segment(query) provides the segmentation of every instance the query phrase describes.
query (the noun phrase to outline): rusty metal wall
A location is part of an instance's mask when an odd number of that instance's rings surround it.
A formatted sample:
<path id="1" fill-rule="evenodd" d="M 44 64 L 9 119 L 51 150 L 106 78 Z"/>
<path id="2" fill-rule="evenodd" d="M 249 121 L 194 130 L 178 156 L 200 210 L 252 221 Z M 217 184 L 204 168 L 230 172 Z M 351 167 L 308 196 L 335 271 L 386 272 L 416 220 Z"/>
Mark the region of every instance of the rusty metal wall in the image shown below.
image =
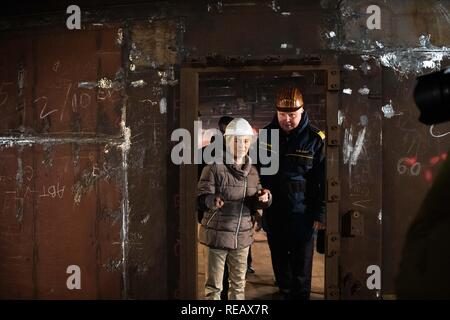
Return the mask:
<path id="1" fill-rule="evenodd" d="M 168 143 L 171 137 L 167 127 L 171 125 L 168 116 L 168 109 L 173 114 L 172 100 L 168 95 L 168 87 L 175 85 L 173 70 L 169 66 L 176 63 L 177 55 L 171 48 L 176 46 L 176 21 L 158 21 L 152 24 L 134 24 L 130 29 L 130 53 L 128 65 L 130 86 L 129 95 L 128 125 L 131 131 L 131 149 L 129 167 L 130 202 L 131 206 L 130 219 L 130 236 L 136 236 L 134 240 L 130 239 L 129 271 L 130 279 L 130 298 L 143 299 L 155 299 L 176 296 L 177 284 L 169 284 L 173 279 L 177 280 L 176 241 L 178 235 L 174 233 L 174 226 L 178 227 L 177 213 L 172 201 L 176 192 L 168 193 L 169 181 L 173 183 L 177 178 L 168 180 L 168 170 L 170 149 Z"/>
<path id="2" fill-rule="evenodd" d="M 368 117 L 368 129 L 366 138 L 353 171 L 362 185 L 360 201 L 349 194 L 347 205 L 341 206 L 343 214 L 350 209 L 363 213 L 362 220 L 355 225 L 362 227 L 364 235 L 351 238 L 347 248 L 359 247 L 357 256 L 361 257 L 359 275 L 349 274 L 345 285 L 345 274 L 341 274 L 343 292 L 347 298 L 368 297 L 390 299 L 395 297 L 395 281 L 402 248 L 406 232 L 440 165 L 448 152 L 450 123 L 442 124 L 433 129 L 418 122 L 419 113 L 413 99 L 413 92 L 417 75 L 437 70 L 448 65 L 450 37 L 448 33 L 450 1 L 392 1 L 388 4 L 380 1 L 342 1 L 338 10 L 339 20 L 335 29 L 337 36 L 327 40 L 330 47 L 342 55 L 343 78 L 360 79 L 356 82 L 351 81 L 347 87 L 354 91 L 351 95 L 343 94 L 343 105 L 349 112 L 340 113 L 341 130 L 345 132 L 358 125 L 361 131 L 361 104 L 371 106 L 364 111 Z M 366 25 L 365 9 L 374 3 L 381 8 L 381 30 L 369 30 Z M 381 269 L 381 290 L 367 290 L 365 266 L 378 265 Z M 345 57 L 346 53 L 360 58 L 349 62 Z M 360 244 L 366 247 L 362 256 Z M 353 255 L 349 254 L 342 259 L 349 259 Z M 377 89 L 381 80 L 381 91 Z M 366 88 L 371 91 L 364 94 Z M 376 144 L 379 140 L 381 147 Z"/>
<path id="3" fill-rule="evenodd" d="M 1 34 L 0 62 L 1 108 L 5 112 L 0 122 L 1 139 L 0 192 L 1 196 L 0 235 L 0 294 L 1 298 L 78 299 L 121 298 L 123 287 L 121 264 L 123 255 L 121 231 L 124 194 L 121 127 L 122 85 L 116 74 L 121 68 L 121 48 L 115 43 L 117 28 L 70 33 L 66 30 L 46 30 Z M 81 290 L 69 290 L 65 282 L 71 274 L 66 271 L 73 264 L 81 269 Z"/>
<path id="4" fill-rule="evenodd" d="M 339 115 L 341 167 L 339 211 L 344 231 L 349 210 L 359 211 L 359 235 L 340 238 L 340 298 L 350 299 L 391 297 L 394 292 L 394 280 L 406 230 L 445 156 L 450 140 L 448 123 L 431 128 L 419 124 L 412 94 L 415 75 L 438 69 L 448 63 L 450 36 L 448 32 L 450 1 L 333 1 L 227 1 L 199 1 L 194 4 L 167 1 L 156 4 L 123 5 L 120 1 L 94 2 L 80 32 L 63 29 L 65 12 L 46 17 L 10 17 L 2 23 L 0 58 L 1 158 L 0 291 L 2 297 L 57 298 L 175 298 L 183 295 L 179 290 L 180 246 L 179 167 L 170 163 L 171 133 L 188 110 L 180 109 L 179 66 L 316 64 L 325 63 L 327 55 L 336 58 L 341 69 L 341 89 L 352 89 L 341 93 Z M 68 291 L 65 285 L 67 264 L 81 265 L 85 290 Z M 369 290 L 366 285 L 368 265 L 379 265 L 382 272 L 382 290 Z M 381 8 L 381 30 L 368 30 L 366 7 L 376 4 Z M 89 8 L 89 2 L 80 1 L 81 8 Z M 29 14 L 44 10 L 36 5 Z"/>
<path id="5" fill-rule="evenodd" d="M 179 20 L 141 24 L 121 22 L 117 28 L 110 24 L 92 23 L 83 31 L 51 30 L 41 26 L 39 31 L 3 32 L 1 55 L 1 102 L 6 115 L 1 122 L 2 159 L 10 159 L 3 167 L 2 178 L 5 208 L 11 211 L 2 225 L 6 239 L 1 245 L 4 270 L 0 270 L 3 297 L 52 298 L 122 298 L 141 299 L 176 298 L 179 294 L 178 284 L 179 260 L 178 185 L 173 183 L 168 187 L 167 180 L 178 181 L 177 167 L 170 164 L 168 157 L 170 132 L 177 127 L 178 107 L 176 71 L 172 66 L 178 61 L 176 49 L 180 40 Z M 39 197 L 41 188 L 61 203 L 56 207 L 66 212 L 72 211 L 76 221 L 61 218 L 41 225 L 39 218 L 52 212 L 55 208 L 48 206 L 31 206 L 28 202 L 47 198 L 46 193 Z M 82 289 L 71 291 L 66 288 L 67 273 L 60 264 L 70 260 L 82 269 Z M 45 176 L 44 182 L 29 187 L 22 182 L 22 170 L 30 170 L 36 174 L 41 166 L 52 171 L 52 177 Z M 16 231 L 18 236 L 29 237 L 30 243 L 21 241 L 17 243 L 18 248 L 8 246 L 11 229 Z M 23 272 L 10 276 L 16 258 L 25 259 Z M 10 164 L 19 151 L 11 155 L 10 150 L 17 150 L 28 155 L 26 162 L 19 157 L 15 166 Z M 33 158 L 28 148 L 40 148 L 41 159 Z M 84 241 L 92 247 L 76 247 Z M 25 285 L 28 291 L 16 286 L 16 282 Z M 26 248 L 28 255 L 18 256 Z M 52 232 L 57 226 L 61 234 Z M 61 238 L 65 234 L 71 234 L 71 238 Z M 62 246 L 48 247 L 56 242 Z M 53 276 L 58 268 L 60 276 Z M 93 150 L 84 151 L 86 145 Z M 61 44 L 56 50 L 54 43 Z M 35 234 L 40 229 L 44 234 Z M 86 200 L 93 205 L 85 205 Z"/>

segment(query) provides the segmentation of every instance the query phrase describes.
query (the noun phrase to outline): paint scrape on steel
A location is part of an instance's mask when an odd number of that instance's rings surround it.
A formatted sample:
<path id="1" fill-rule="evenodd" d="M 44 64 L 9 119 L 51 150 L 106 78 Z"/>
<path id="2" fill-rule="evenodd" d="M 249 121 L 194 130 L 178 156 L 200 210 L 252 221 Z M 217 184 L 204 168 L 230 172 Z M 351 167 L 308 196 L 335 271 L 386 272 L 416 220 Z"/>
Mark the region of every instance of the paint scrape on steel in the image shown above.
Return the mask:
<path id="1" fill-rule="evenodd" d="M 352 71 L 356 70 L 356 69 L 353 65 L 347 64 L 346 63 L 343 67 L 345 70 Z"/>
<path id="2" fill-rule="evenodd" d="M 122 265 L 122 261 L 120 260 L 111 260 L 107 263 L 102 266 L 109 272 L 113 272 L 118 271 L 121 269 Z"/>
<path id="3" fill-rule="evenodd" d="M 396 115 L 401 115 L 404 113 L 402 112 L 396 113 L 392 104 L 392 100 L 390 100 L 390 102 L 382 107 L 382 111 L 384 115 L 384 117 L 389 119 L 395 116 Z"/>
<path id="4" fill-rule="evenodd" d="M 148 222 L 150 218 L 150 214 L 148 214 L 139 222 L 142 224 L 147 224 L 147 222 Z"/>
<path id="5" fill-rule="evenodd" d="M 117 34 L 117 36 L 116 41 L 117 45 L 121 46 L 123 43 L 123 29 L 121 28 L 119 28 Z"/>
<path id="6" fill-rule="evenodd" d="M 72 190 L 74 201 L 75 204 L 79 205 L 83 196 L 92 189 L 97 181 L 107 176 L 107 172 L 105 170 L 101 170 L 98 168 L 93 167 L 86 169 L 82 172 L 81 178 L 73 185 Z"/>
<path id="7" fill-rule="evenodd" d="M 165 70 L 158 71 L 158 75 L 161 79 L 160 81 L 161 85 L 166 85 L 173 86 L 177 84 L 179 80 L 175 79 L 175 74 L 173 66 L 172 66 Z"/>
<path id="8" fill-rule="evenodd" d="M 351 156 L 350 162 L 350 166 L 351 165 L 355 166 L 358 160 L 362 150 L 364 143 L 365 136 L 366 132 L 366 127 L 364 127 L 363 130 L 358 133 L 358 136 L 356 142 L 355 147 Z"/>
<path id="9" fill-rule="evenodd" d="M 359 93 L 362 95 L 369 95 L 370 91 L 370 89 L 366 86 L 364 86 L 358 90 L 358 94 Z"/>
<path id="10" fill-rule="evenodd" d="M 159 105 L 160 109 L 160 113 L 163 114 L 167 113 L 167 102 L 166 98 L 163 97 L 160 101 Z"/>
<path id="11" fill-rule="evenodd" d="M 343 93 L 349 95 L 353 94 L 352 93 L 352 89 L 348 88 L 344 88 L 346 89 L 343 89 Z"/>
<path id="12" fill-rule="evenodd" d="M 343 123 L 345 119 L 345 114 L 340 110 L 338 110 L 338 124 L 340 127 Z"/>
<path id="13" fill-rule="evenodd" d="M 113 80 L 107 79 L 106 77 L 101 79 L 100 79 L 97 84 L 98 89 L 99 88 L 108 89 L 121 89 L 122 85 L 121 82 Z"/>
<path id="14" fill-rule="evenodd" d="M 331 39 L 331 38 L 335 38 L 336 37 L 336 33 L 334 31 L 330 31 L 325 33 L 326 38 Z"/>
<path id="15" fill-rule="evenodd" d="M 405 51 L 389 52 L 380 57 L 380 63 L 384 66 L 392 69 L 400 75 L 407 78 L 409 74 L 418 75 L 423 73 L 426 71 L 440 70 L 443 58 L 450 56 L 450 49 L 446 48 L 442 48 L 442 50 L 431 50 L 409 49 Z"/>
<path id="16" fill-rule="evenodd" d="M 356 165 L 363 148 L 365 139 L 366 131 L 366 127 L 359 131 L 357 137 L 356 142 L 353 146 L 353 126 L 351 126 L 350 129 L 346 129 L 344 135 L 343 156 L 344 164 L 349 164 L 349 168 L 351 171 L 351 167 Z"/>
<path id="17" fill-rule="evenodd" d="M 142 80 L 138 80 L 131 82 L 131 86 L 135 88 L 141 88 L 146 86 L 147 84 L 144 80 L 140 79 Z"/>
<path id="18" fill-rule="evenodd" d="M 118 79 L 112 80 L 105 77 L 103 78 L 102 78 L 96 82 L 92 82 L 84 81 L 78 83 L 78 88 L 89 89 L 101 88 L 104 89 L 111 89 L 118 90 L 122 89 L 122 82 Z"/>

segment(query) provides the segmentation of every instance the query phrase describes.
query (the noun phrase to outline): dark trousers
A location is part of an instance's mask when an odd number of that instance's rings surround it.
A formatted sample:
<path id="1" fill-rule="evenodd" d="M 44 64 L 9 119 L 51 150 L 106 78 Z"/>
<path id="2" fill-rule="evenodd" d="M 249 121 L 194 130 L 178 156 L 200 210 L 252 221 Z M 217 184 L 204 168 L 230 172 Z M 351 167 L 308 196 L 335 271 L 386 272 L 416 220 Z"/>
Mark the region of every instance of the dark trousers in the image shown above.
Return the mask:
<path id="1" fill-rule="evenodd" d="M 228 268 L 227 264 L 225 262 L 223 281 L 223 289 L 221 293 L 221 300 L 228 300 L 229 281 L 229 277 Z M 247 265 L 250 266 L 252 265 L 252 261 L 251 246 L 250 246 L 248 255 L 247 260 Z"/>
<path id="2" fill-rule="evenodd" d="M 297 241 L 287 240 L 285 235 L 267 232 L 267 235 L 269 247 L 271 252 L 272 264 L 275 276 L 282 298 L 289 299 L 302 299 L 306 300 L 310 298 L 311 285 L 312 265 L 314 245 L 314 238 L 304 241 Z"/>
<path id="3" fill-rule="evenodd" d="M 228 267 L 226 263 L 225 264 L 224 268 L 223 285 L 223 289 L 221 293 L 221 300 L 228 300 L 229 281 L 229 278 Z"/>

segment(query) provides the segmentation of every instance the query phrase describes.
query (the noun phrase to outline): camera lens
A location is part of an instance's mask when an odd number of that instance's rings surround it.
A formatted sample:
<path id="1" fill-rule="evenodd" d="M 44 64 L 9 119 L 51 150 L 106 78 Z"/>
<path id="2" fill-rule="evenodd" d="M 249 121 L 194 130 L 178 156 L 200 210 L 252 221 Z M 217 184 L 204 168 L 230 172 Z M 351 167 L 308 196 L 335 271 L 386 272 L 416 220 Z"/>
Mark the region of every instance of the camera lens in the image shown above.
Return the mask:
<path id="1" fill-rule="evenodd" d="M 414 99 L 421 113 L 419 121 L 425 124 L 430 125 L 444 122 L 450 120 L 450 68 L 447 69 L 418 77 L 416 86 L 414 92 Z"/>

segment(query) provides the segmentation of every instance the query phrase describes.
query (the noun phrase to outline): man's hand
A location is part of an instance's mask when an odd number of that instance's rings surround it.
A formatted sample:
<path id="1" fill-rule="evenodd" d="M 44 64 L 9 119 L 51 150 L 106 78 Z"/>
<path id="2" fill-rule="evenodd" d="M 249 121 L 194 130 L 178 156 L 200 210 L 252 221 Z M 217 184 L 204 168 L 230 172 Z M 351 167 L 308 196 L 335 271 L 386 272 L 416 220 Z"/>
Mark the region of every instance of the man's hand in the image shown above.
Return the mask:
<path id="1" fill-rule="evenodd" d="M 257 209 L 254 215 L 255 221 L 254 223 L 255 231 L 258 232 L 262 229 L 262 220 L 263 210 L 261 209 Z"/>
<path id="2" fill-rule="evenodd" d="M 319 221 L 314 221 L 314 229 L 321 230 L 325 229 L 326 227 L 327 226 Z"/>
<path id="3" fill-rule="evenodd" d="M 258 192 L 259 198 L 258 196 L 258 201 L 263 202 L 267 202 L 269 201 L 269 197 L 270 191 L 267 189 L 262 189 Z"/>
<path id="4" fill-rule="evenodd" d="M 219 196 L 216 196 L 214 200 L 214 206 L 217 208 L 221 208 L 223 207 L 224 203 L 223 199 Z"/>

